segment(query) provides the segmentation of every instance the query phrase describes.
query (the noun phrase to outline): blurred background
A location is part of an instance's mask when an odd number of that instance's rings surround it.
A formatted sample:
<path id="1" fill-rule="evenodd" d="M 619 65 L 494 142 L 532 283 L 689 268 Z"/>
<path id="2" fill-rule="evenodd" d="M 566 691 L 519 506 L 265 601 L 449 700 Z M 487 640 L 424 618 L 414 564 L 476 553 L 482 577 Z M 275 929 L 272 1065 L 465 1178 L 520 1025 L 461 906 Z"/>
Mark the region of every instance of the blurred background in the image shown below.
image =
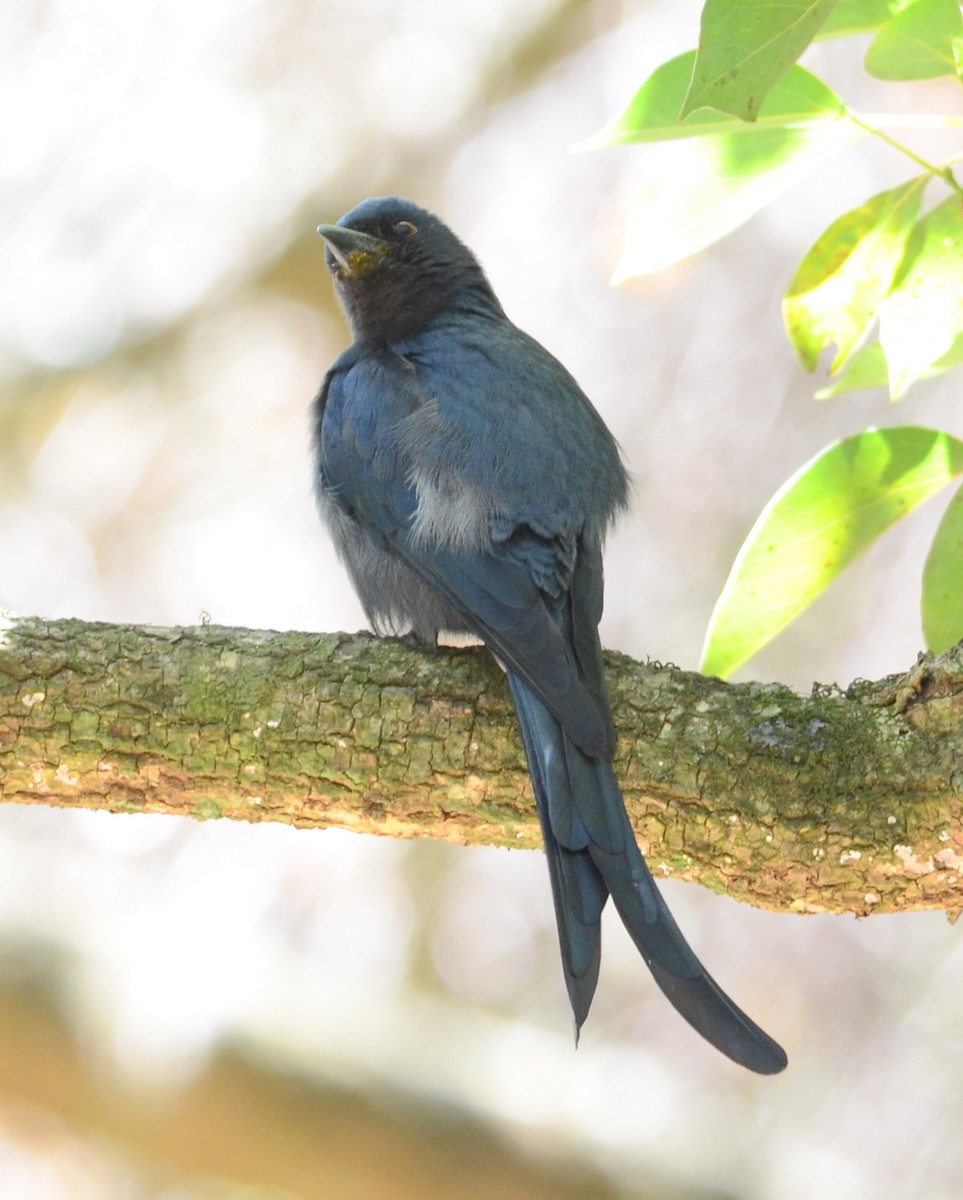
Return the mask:
<path id="1" fill-rule="evenodd" d="M 830 219 L 913 170 L 883 146 L 862 146 L 718 247 L 659 277 L 609 288 L 625 221 L 652 160 L 644 147 L 573 155 L 661 61 L 697 41 L 697 0 L 139 0 L 5 0 L 0 34 L 0 607 L 41 616 L 158 624 L 216 623 L 308 630 L 359 629 L 365 622 L 313 511 L 307 409 L 323 372 L 348 341 L 313 229 L 371 194 L 403 193 L 440 212 L 480 255 L 509 314 L 566 362 L 619 438 L 636 480 L 635 506 L 609 543 L 605 644 L 694 668 L 711 608 L 742 538 L 773 490 L 826 442 L 873 424 L 916 422 L 959 431 L 955 375 L 921 387 L 898 409 L 874 394 L 818 405 L 781 332 L 779 299 L 801 255 Z M 963 959 L 959 933 L 937 912 L 854 919 L 767 914 L 670 880 L 664 888 L 678 919 L 716 977 L 790 1052 L 789 1072 L 767 1081 L 740 1072 L 691 1033 L 660 996 L 616 919 L 608 922 L 599 997 L 574 1053 L 542 855 L 236 825 L 0 807 L 0 1195 L 17 1200 L 244 1200 L 527 1197 L 957 1198 L 963 1190 Z M 803 619 L 742 673 L 800 687 L 905 669 L 921 647 L 918 580 L 940 503 L 920 510 L 849 571 Z M 875 104 L 852 44 L 820 46 L 809 61 L 851 100 Z M 940 81 L 906 89 L 901 105 L 938 109 L 954 101 Z"/>

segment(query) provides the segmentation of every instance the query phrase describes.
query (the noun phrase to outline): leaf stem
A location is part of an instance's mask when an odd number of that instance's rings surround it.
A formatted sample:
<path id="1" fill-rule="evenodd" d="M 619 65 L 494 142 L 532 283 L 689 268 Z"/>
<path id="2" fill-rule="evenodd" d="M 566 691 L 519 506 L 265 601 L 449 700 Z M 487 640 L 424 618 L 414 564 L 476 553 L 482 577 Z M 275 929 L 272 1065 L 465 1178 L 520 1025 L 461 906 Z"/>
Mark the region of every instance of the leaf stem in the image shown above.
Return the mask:
<path id="1" fill-rule="evenodd" d="M 864 113 L 858 118 L 861 122 L 888 126 L 894 128 L 950 128 L 963 124 L 963 115 L 912 113 Z M 857 115 L 847 108 L 844 115 L 852 117 Z"/>
<path id="2" fill-rule="evenodd" d="M 929 173 L 940 178 L 963 199 L 963 186 L 957 180 L 950 166 L 946 164 L 941 166 L 928 161 L 904 144 L 893 138 L 874 125 L 847 109 L 846 114 L 853 123 L 868 133 L 877 137 L 885 142 L 893 148 L 911 159 Z"/>

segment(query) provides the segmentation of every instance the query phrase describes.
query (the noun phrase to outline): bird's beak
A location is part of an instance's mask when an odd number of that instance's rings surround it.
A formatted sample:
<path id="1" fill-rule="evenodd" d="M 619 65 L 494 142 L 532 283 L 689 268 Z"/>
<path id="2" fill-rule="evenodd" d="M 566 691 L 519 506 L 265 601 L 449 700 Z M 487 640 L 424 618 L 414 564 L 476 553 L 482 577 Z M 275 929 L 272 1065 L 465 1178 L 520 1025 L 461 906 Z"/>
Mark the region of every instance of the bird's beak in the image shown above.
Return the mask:
<path id="1" fill-rule="evenodd" d="M 353 278 L 367 273 L 379 264 L 389 249 L 389 243 L 377 237 L 345 226 L 320 224 L 316 229 L 325 241 L 328 254 L 328 267 L 340 278 Z"/>

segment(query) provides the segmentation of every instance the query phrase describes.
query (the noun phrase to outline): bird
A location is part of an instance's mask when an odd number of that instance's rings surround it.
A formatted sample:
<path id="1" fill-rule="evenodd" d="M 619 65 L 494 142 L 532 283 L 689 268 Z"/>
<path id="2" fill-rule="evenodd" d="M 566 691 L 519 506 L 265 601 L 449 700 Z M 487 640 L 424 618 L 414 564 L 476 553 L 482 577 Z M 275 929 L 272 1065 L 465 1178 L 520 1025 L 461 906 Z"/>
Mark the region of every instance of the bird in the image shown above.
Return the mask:
<path id="1" fill-rule="evenodd" d="M 785 1051 L 726 995 L 707 972 L 679 930 L 637 845 L 613 766 L 616 737 L 606 685 L 598 628 L 603 602 L 602 544 L 613 521 L 629 505 L 629 477 L 616 441 L 573 377 L 556 358 L 508 318 L 476 256 L 439 217 L 405 197 L 368 197 L 334 223 L 318 225 L 327 266 L 354 339 L 326 373 L 311 412 L 318 507 L 374 632 L 434 646 L 449 637 L 470 636 L 486 645 L 507 674 L 543 832 L 565 981 L 578 1038 L 595 994 L 601 954 L 601 914 L 609 896 L 661 991 L 699 1034 L 734 1062 L 761 1074 L 776 1074 L 788 1064 Z"/>

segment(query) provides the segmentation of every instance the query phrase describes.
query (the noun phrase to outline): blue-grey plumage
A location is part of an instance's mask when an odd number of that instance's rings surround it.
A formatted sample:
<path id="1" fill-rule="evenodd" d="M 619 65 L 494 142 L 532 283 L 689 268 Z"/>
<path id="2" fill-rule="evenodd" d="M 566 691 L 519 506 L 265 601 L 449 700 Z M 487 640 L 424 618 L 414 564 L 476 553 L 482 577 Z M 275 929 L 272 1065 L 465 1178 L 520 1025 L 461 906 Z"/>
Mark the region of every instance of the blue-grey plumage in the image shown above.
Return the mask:
<path id="1" fill-rule="evenodd" d="M 506 668 L 532 777 L 548 858 L 564 973 L 578 1032 L 589 1010 L 598 975 L 601 913 L 609 894 L 658 984 L 680 1013 L 711 1043 L 749 1069 L 772 1074 L 787 1065 L 784 1052 L 719 989 L 688 946 L 660 895 L 635 841 L 611 763 L 615 742 L 597 629 L 603 607 L 602 545 L 610 524 L 628 502 L 628 479 L 615 441 L 577 383 L 552 355 L 508 320 L 476 258 L 437 217 L 405 199 L 367 199 L 332 226 L 320 225 L 329 265 L 355 341 L 328 372 L 314 406 L 319 505 L 372 625 L 380 633 L 411 633 L 429 645 L 446 633 L 472 633 L 482 640 Z"/>

